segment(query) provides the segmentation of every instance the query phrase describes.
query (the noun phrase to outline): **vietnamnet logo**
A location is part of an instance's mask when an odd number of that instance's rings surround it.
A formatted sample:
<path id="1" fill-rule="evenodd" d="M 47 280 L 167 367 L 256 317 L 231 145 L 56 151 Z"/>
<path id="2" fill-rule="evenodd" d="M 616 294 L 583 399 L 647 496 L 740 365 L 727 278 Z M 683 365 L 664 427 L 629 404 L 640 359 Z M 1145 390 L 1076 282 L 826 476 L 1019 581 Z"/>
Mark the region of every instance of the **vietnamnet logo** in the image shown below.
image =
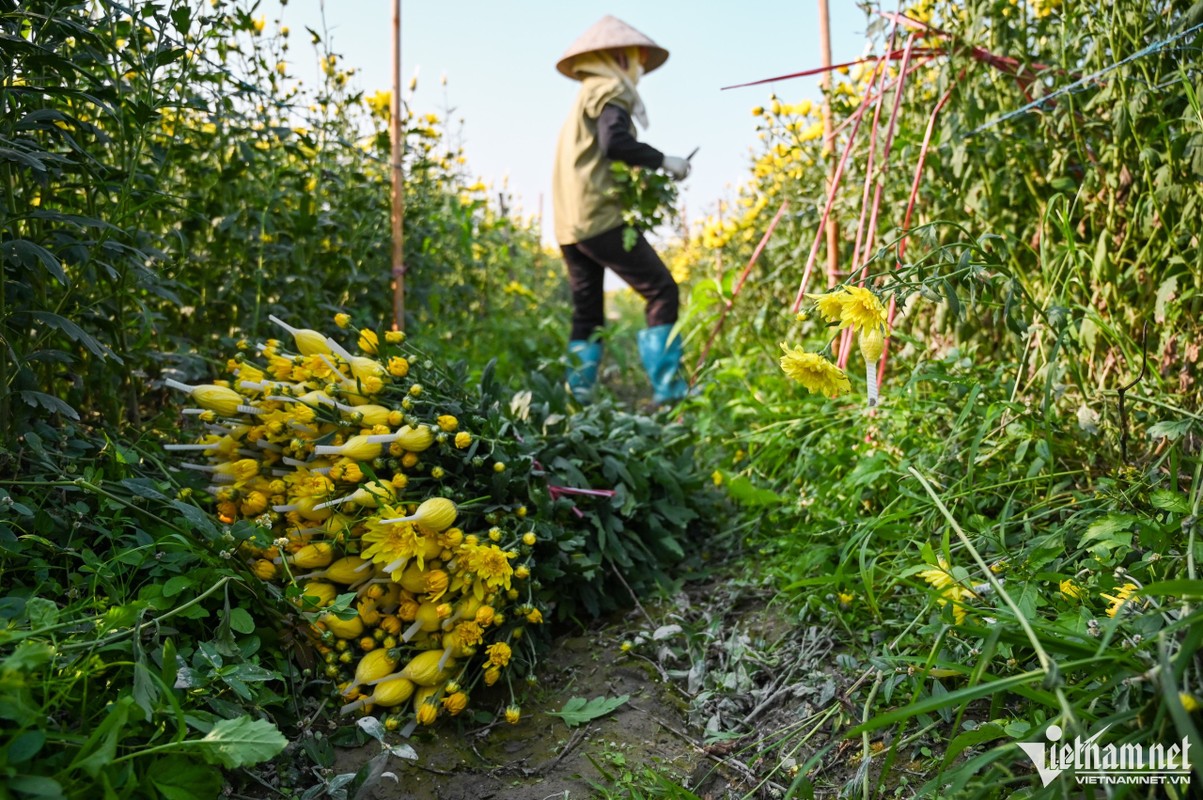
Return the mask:
<path id="1" fill-rule="evenodd" d="M 1161 744 L 1146 746 L 1139 744 L 1099 745 L 1098 740 L 1106 732 L 1107 726 L 1084 741 L 1078 736 L 1071 742 L 1060 743 L 1063 733 L 1058 725 L 1050 725 L 1045 734 L 1050 743 L 1017 743 L 1035 766 L 1045 788 L 1064 771 L 1071 770 L 1079 784 L 1189 784 L 1192 767 L 1189 754 L 1190 742 L 1184 737 L 1181 743 L 1168 746 Z"/>

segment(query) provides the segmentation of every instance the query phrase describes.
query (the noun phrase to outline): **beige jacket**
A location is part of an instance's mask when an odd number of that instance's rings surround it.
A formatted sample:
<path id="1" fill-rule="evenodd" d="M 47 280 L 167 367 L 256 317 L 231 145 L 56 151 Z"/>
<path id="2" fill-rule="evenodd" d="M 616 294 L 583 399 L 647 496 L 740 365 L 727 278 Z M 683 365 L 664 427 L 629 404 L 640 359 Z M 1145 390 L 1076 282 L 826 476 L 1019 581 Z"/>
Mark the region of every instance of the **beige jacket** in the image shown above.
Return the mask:
<path id="1" fill-rule="evenodd" d="M 560 245 L 574 244 L 620 226 L 623 222 L 621 202 L 608 194 L 615 186 L 609 161 L 601 152 L 597 138 L 597 123 L 605 104 L 613 103 L 632 113 L 639 102 L 638 95 L 629 84 L 606 75 L 589 75 L 584 79 L 573 108 L 561 129 L 553 172 L 553 207 L 556 239 Z"/>

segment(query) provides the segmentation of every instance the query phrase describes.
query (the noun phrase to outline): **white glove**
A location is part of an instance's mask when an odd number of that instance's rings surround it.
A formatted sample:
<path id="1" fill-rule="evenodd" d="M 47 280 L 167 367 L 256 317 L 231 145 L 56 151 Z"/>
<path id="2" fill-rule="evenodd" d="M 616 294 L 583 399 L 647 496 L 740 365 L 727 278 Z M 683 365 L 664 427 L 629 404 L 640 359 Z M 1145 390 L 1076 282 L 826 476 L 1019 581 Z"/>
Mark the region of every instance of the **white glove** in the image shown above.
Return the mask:
<path id="1" fill-rule="evenodd" d="M 688 160 L 680 157 L 670 156 L 665 156 L 662 164 L 662 168 L 678 181 L 684 180 L 690 173 L 691 165 Z"/>

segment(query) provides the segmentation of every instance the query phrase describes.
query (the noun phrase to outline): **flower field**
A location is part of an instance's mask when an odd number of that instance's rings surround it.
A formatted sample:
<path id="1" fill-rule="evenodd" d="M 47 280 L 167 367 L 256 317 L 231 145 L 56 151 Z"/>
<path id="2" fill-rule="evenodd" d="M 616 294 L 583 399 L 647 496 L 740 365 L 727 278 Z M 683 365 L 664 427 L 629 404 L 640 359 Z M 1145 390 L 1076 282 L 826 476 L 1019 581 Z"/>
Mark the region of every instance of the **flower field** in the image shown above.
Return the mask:
<path id="1" fill-rule="evenodd" d="M 294 31 L 241 0 L 123 4 L 0 3 L 0 258 L 0 772 L 0 798 L 111 798 L 610 797 L 614 798 L 1193 797 L 1203 782 L 1199 509 L 1203 498 L 1200 361 L 1203 205 L 1203 17 L 1196 3 L 982 0 L 868 8 L 869 55 L 834 69 L 822 103 L 801 97 L 818 71 L 746 87 L 749 139 L 759 138 L 744 185 L 685 236 L 660 247 L 682 287 L 681 334 L 694 393 L 674 408 L 649 411 L 634 353 L 640 303 L 619 295 L 598 397 L 583 407 L 564 384 L 570 300 L 559 256 L 477 176 L 449 121 L 404 100 L 406 325 L 392 325 L 389 93 L 358 85 L 357 65 L 320 31 Z M 1065 736 L 1143 752 L 1178 746 L 1179 781 L 1094 785 L 1074 766 L 1046 780 L 1026 748 Z M 632 226 L 669 220 L 674 186 L 621 173 Z M 321 60 L 317 86 L 295 79 L 300 57 Z"/>

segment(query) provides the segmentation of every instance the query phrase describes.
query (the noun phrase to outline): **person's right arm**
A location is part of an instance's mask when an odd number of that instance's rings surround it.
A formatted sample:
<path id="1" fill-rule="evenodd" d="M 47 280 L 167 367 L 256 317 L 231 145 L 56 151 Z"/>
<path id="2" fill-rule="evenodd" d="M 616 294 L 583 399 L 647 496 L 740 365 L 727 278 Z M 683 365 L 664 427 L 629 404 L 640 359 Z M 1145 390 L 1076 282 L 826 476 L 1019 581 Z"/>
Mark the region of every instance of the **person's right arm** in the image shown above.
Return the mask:
<path id="1" fill-rule="evenodd" d="M 629 113 L 621 107 L 612 103 L 604 106 L 601 114 L 598 119 L 598 144 L 603 156 L 611 160 L 620 161 L 629 165 L 654 169 L 660 168 L 663 164 L 665 156 L 662 152 L 649 145 L 639 142 L 631 132 L 632 122 Z"/>

